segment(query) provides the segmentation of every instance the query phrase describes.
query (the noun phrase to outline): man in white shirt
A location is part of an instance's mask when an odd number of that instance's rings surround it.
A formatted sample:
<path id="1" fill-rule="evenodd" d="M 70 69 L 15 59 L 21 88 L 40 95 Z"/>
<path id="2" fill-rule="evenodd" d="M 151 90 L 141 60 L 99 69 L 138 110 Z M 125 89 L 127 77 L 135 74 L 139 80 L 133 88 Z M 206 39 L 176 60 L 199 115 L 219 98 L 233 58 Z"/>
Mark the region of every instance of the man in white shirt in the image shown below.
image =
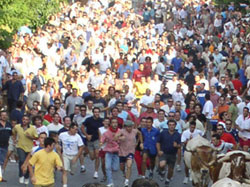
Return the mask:
<path id="1" fill-rule="evenodd" d="M 243 114 L 243 110 L 246 106 L 247 107 L 250 109 L 250 97 L 248 94 L 245 98 L 245 101 L 243 101 L 238 104 L 237 105 L 238 111 L 238 115 L 242 115 Z"/>
<path id="2" fill-rule="evenodd" d="M 186 105 L 185 104 L 184 100 L 185 102 L 185 95 L 181 87 L 181 84 L 177 84 L 176 90 L 177 91 L 173 92 L 172 97 L 174 101 L 175 102 L 180 101 L 182 106 Z"/>
<path id="3" fill-rule="evenodd" d="M 144 94 L 140 100 L 140 106 L 142 107 L 141 109 L 141 113 L 146 111 L 147 107 L 147 105 L 154 102 L 154 96 L 151 95 L 151 90 L 149 88 L 147 89 L 146 90 L 145 96 Z"/>
<path id="4" fill-rule="evenodd" d="M 208 137 L 210 137 L 210 133 L 212 129 L 212 125 L 210 124 L 210 120 L 214 114 L 213 109 L 213 104 L 210 99 L 210 95 L 208 92 L 205 96 L 205 101 L 206 99 L 205 105 L 204 105 L 202 113 L 206 116 L 207 122 L 207 129 Z"/>
<path id="5" fill-rule="evenodd" d="M 196 129 L 196 123 L 197 122 L 194 121 L 190 122 L 190 124 L 189 129 L 185 130 L 182 134 L 181 139 L 181 141 L 184 146 L 185 147 L 187 143 L 190 139 L 195 138 L 197 136 L 203 136 L 204 134 L 204 132 L 198 129 Z M 184 162 L 185 166 L 185 177 L 183 181 L 184 184 L 187 184 L 188 182 L 189 170 Z"/>
<path id="6" fill-rule="evenodd" d="M 81 138 L 79 134 L 77 134 L 78 128 L 77 124 L 73 123 L 72 123 L 69 128 L 69 131 L 61 133 L 59 136 L 59 141 L 61 142 L 62 146 L 63 153 L 62 158 L 63 156 L 64 169 L 62 177 L 63 185 L 63 187 L 67 187 L 67 172 L 69 172 L 72 174 L 74 173 L 74 169 L 76 168 L 78 159 L 82 153 L 84 144 L 83 143 Z"/>
<path id="7" fill-rule="evenodd" d="M 58 132 L 62 127 L 63 129 L 63 125 L 59 123 L 60 119 L 60 115 L 57 113 L 54 114 L 52 119 L 53 119 L 52 123 L 51 123 L 47 126 L 49 133 L 52 132 L 58 133 Z"/>
<path id="8" fill-rule="evenodd" d="M 249 109 L 248 107 L 244 107 L 243 112 L 244 113 L 239 116 L 238 117 L 235 122 L 236 126 L 236 127 L 239 131 L 239 139 L 240 145 L 243 149 L 243 151 L 248 151 L 248 149 L 250 146 L 250 118 Z"/>

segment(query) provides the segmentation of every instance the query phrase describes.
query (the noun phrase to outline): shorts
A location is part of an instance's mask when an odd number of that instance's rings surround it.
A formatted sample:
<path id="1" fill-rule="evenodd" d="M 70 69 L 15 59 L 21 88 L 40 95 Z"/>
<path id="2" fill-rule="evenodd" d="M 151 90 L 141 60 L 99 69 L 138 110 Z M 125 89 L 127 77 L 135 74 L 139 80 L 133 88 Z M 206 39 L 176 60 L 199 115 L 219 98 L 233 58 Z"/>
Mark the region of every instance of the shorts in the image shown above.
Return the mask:
<path id="1" fill-rule="evenodd" d="M 106 152 L 101 149 L 99 152 L 99 157 L 104 159 L 105 157 Z"/>
<path id="2" fill-rule="evenodd" d="M 239 142 L 241 147 L 245 146 L 249 146 L 250 148 L 250 139 L 249 139 L 246 141 L 242 140 L 244 139 L 239 138 Z"/>
<path id="3" fill-rule="evenodd" d="M 77 165 L 77 161 L 74 165 L 72 162 L 73 158 L 77 155 L 69 155 L 63 154 L 63 160 L 64 168 L 65 170 L 70 172 L 73 173 L 74 173 L 74 170 L 75 172 Z"/>
<path id="4" fill-rule="evenodd" d="M 176 154 L 166 154 L 164 153 L 163 155 L 159 157 L 159 162 L 164 161 L 166 161 L 167 165 L 171 168 L 174 168 L 176 160 Z"/>
<path id="5" fill-rule="evenodd" d="M 126 156 L 122 156 L 118 157 L 120 158 L 120 163 L 127 163 L 125 162 L 129 159 L 133 160 L 134 158 L 134 154 L 131 153 Z"/>
<path id="6" fill-rule="evenodd" d="M 4 162 L 8 151 L 8 148 L 4 148 L 0 147 L 0 165 L 3 165 Z"/>
<path id="7" fill-rule="evenodd" d="M 55 186 L 54 183 L 53 184 L 45 185 L 34 185 L 34 187 L 54 187 Z"/>
<path id="8" fill-rule="evenodd" d="M 88 141 L 88 142 L 87 146 L 89 151 L 92 151 L 100 149 L 99 148 L 99 140 L 94 140 L 96 141 Z"/>
<path id="9" fill-rule="evenodd" d="M 142 156 L 143 154 L 147 154 L 150 159 L 155 159 L 157 155 L 155 154 L 151 154 L 149 150 L 148 149 L 144 149 L 142 152 Z"/>
<path id="10" fill-rule="evenodd" d="M 87 146 L 87 139 L 86 138 L 81 136 L 81 138 L 83 142 L 84 145 Z"/>

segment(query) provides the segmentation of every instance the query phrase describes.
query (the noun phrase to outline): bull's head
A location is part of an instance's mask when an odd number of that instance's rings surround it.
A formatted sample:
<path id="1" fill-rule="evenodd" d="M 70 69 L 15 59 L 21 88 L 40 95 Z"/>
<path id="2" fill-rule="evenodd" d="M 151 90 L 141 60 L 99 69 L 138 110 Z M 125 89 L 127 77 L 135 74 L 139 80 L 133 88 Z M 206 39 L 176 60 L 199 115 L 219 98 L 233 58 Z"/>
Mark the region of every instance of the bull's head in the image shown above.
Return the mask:
<path id="1" fill-rule="evenodd" d="M 216 161 L 216 157 L 217 151 L 212 148 L 208 146 L 199 146 L 201 147 L 197 147 L 194 151 L 185 150 L 192 153 L 192 157 L 191 162 L 192 170 L 200 173 L 201 175 L 201 179 L 198 185 L 199 186 L 203 187 L 208 186 L 209 180 L 209 172 L 210 168 Z"/>
<path id="2" fill-rule="evenodd" d="M 237 181 L 241 182 L 245 181 L 244 180 L 246 169 L 246 162 L 249 162 L 250 160 L 250 154 L 243 152 L 238 151 L 234 153 L 236 154 L 227 155 L 218 161 L 219 162 L 230 162 L 231 164 L 231 169 L 229 177 L 230 178 Z"/>

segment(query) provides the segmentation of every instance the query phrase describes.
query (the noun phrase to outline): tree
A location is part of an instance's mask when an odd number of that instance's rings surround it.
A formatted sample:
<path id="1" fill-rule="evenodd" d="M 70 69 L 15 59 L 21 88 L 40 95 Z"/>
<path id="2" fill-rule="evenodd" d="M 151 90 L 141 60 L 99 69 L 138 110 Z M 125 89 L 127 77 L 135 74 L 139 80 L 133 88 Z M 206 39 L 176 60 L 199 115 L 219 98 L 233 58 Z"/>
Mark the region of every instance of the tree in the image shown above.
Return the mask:
<path id="1" fill-rule="evenodd" d="M 48 20 L 49 16 L 59 11 L 60 3 L 66 0 L 4 0 L 0 2 L 0 48 L 7 48 L 11 45 L 10 41 L 12 36 L 16 33 L 21 26 L 28 24 L 31 29 L 35 29 L 39 26 L 44 25 Z"/>

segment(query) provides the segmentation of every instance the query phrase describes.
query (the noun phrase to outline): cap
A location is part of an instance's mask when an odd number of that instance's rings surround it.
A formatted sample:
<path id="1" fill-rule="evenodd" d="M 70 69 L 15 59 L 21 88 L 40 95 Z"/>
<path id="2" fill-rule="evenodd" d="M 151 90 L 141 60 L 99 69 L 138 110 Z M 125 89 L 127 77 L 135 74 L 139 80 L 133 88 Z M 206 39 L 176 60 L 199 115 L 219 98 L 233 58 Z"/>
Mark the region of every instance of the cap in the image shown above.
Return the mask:
<path id="1" fill-rule="evenodd" d="M 151 103 L 147 105 L 147 108 L 154 108 L 154 107 L 153 103 Z"/>
<path id="2" fill-rule="evenodd" d="M 128 121 L 125 121 L 124 126 L 130 127 L 134 125 L 134 122 L 130 120 L 126 120 Z"/>

